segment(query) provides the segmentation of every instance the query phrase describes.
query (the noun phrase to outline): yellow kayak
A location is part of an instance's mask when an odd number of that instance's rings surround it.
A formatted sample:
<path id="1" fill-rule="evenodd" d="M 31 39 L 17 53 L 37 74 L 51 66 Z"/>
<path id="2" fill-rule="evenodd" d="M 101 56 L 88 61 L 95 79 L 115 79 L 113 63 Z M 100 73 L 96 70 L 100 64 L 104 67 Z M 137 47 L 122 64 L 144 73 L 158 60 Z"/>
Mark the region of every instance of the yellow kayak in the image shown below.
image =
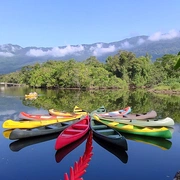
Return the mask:
<path id="1" fill-rule="evenodd" d="M 25 98 L 30 98 L 37 97 L 39 95 L 35 92 L 32 93 L 32 92 L 28 94 L 25 94 Z"/>
<path id="2" fill-rule="evenodd" d="M 64 112 L 57 110 L 53 109 L 49 109 L 49 114 L 57 116 L 68 116 L 66 117 L 74 116 L 76 114 L 87 115 L 87 112 L 83 110 L 77 106 L 75 106 L 72 113 L 68 112 Z"/>
<path id="3" fill-rule="evenodd" d="M 3 136 L 8 139 L 9 139 L 10 135 L 13 130 L 14 129 L 8 129 L 4 131 L 3 132 Z"/>
<path id="4" fill-rule="evenodd" d="M 83 116 L 80 114 L 75 117 L 70 117 L 58 119 L 51 120 L 47 120 L 31 121 L 15 121 L 10 119 L 5 121 L 4 122 L 2 125 L 3 128 L 9 128 L 13 129 L 18 128 L 26 128 L 28 129 L 38 127 L 54 124 L 58 123 L 71 121 L 76 120 L 81 118 Z"/>

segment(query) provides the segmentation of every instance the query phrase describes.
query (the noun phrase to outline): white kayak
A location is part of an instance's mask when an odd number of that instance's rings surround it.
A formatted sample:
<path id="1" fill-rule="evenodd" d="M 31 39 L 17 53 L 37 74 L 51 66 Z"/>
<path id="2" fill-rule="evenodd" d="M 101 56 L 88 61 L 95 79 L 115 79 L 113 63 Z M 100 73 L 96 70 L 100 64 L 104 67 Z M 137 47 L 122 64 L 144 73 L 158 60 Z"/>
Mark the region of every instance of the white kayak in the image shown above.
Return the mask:
<path id="1" fill-rule="evenodd" d="M 169 117 L 167 117 L 163 119 L 145 119 L 141 120 L 133 119 L 125 119 L 110 117 L 112 118 L 98 117 L 101 119 L 108 121 L 118 122 L 124 124 L 133 125 L 143 127 L 147 127 L 151 126 L 153 127 L 168 126 L 173 126 L 175 124 L 173 119 Z M 99 116 L 98 114 L 95 115 Z"/>

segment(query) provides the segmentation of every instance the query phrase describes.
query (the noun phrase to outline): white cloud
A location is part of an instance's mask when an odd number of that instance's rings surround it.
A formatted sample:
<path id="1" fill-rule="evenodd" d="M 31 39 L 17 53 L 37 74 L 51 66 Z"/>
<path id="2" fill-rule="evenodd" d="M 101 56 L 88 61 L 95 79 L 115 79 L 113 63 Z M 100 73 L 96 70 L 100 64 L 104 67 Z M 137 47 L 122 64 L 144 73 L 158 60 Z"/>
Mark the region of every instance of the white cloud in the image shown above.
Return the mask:
<path id="1" fill-rule="evenodd" d="M 164 34 L 161 32 L 157 32 L 150 36 L 149 36 L 148 40 L 153 41 L 165 40 L 172 39 L 178 37 L 180 37 L 180 32 L 175 30 L 170 30 L 169 32 Z"/>
<path id="2" fill-rule="evenodd" d="M 140 45 L 144 43 L 146 41 L 144 39 L 140 38 L 139 37 L 137 44 Z"/>
<path id="3" fill-rule="evenodd" d="M 103 54 L 107 53 L 114 52 L 116 49 L 114 45 L 109 45 L 109 47 L 105 48 L 104 49 L 102 44 L 98 44 L 94 47 L 95 46 L 90 47 L 90 51 L 92 51 L 94 56 L 101 56 Z"/>
<path id="4" fill-rule="evenodd" d="M 69 54 L 74 54 L 72 53 L 76 54 L 84 50 L 84 47 L 81 45 L 74 47 L 76 46 L 71 46 L 69 45 L 64 48 L 55 47 L 50 50 L 44 51 L 41 49 L 31 49 L 26 53 L 27 54 L 25 55 L 38 57 L 43 56 L 49 56 L 58 57 L 62 57 Z"/>
<path id="5" fill-rule="evenodd" d="M 126 41 L 122 43 L 121 42 L 120 48 L 127 49 L 132 48 L 134 46 L 132 45 L 127 41 Z"/>
<path id="6" fill-rule="evenodd" d="M 9 52 L 0 52 L 0 56 L 6 57 L 10 57 L 14 56 L 14 54 Z"/>
<path id="7" fill-rule="evenodd" d="M 17 112 L 14 110 L 6 110 L 4 111 L 0 111 L 0 116 L 3 115 L 11 115 Z"/>

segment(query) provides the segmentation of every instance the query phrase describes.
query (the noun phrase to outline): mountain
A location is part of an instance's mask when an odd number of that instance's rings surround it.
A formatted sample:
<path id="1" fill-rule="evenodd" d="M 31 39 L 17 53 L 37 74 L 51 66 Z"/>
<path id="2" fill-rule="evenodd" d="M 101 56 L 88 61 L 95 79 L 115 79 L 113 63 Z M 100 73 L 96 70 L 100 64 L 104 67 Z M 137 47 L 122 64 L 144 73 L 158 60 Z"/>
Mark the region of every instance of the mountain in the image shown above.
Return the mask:
<path id="1" fill-rule="evenodd" d="M 152 57 L 152 61 L 159 57 L 161 57 L 165 54 L 177 54 L 180 50 L 180 36 L 175 37 L 171 37 L 163 36 L 167 38 L 154 38 L 147 36 L 137 36 L 135 37 L 129 38 L 119 41 L 107 43 L 99 42 L 92 44 L 73 45 L 54 47 L 26 47 L 24 48 L 18 45 L 6 44 L 0 46 L 0 74 L 4 74 L 16 71 L 20 69 L 24 66 L 33 64 L 37 62 L 42 63 L 48 60 L 68 60 L 73 58 L 78 61 L 82 61 L 85 60 L 91 56 L 96 56 L 99 61 L 105 62 L 107 57 L 115 55 L 119 50 L 123 50 L 130 51 L 136 54 L 137 57 L 146 55 L 147 52 Z"/>

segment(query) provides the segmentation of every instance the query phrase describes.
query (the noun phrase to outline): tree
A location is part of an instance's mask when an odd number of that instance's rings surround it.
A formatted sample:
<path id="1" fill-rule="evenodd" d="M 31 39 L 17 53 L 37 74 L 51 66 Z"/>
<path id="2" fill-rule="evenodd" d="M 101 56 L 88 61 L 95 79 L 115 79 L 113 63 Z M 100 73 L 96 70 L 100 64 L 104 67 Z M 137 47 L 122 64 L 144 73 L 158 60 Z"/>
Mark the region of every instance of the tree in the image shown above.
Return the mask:
<path id="1" fill-rule="evenodd" d="M 179 57 L 177 64 L 175 66 L 175 70 L 177 70 L 180 66 L 180 59 Z"/>
<path id="2" fill-rule="evenodd" d="M 179 58 L 174 68 L 175 68 L 176 71 L 180 66 L 180 52 L 178 52 L 177 57 Z"/>
<path id="3" fill-rule="evenodd" d="M 87 65 L 90 65 L 96 67 L 102 67 L 102 63 L 99 62 L 95 56 L 92 56 L 90 57 L 83 62 Z"/>

